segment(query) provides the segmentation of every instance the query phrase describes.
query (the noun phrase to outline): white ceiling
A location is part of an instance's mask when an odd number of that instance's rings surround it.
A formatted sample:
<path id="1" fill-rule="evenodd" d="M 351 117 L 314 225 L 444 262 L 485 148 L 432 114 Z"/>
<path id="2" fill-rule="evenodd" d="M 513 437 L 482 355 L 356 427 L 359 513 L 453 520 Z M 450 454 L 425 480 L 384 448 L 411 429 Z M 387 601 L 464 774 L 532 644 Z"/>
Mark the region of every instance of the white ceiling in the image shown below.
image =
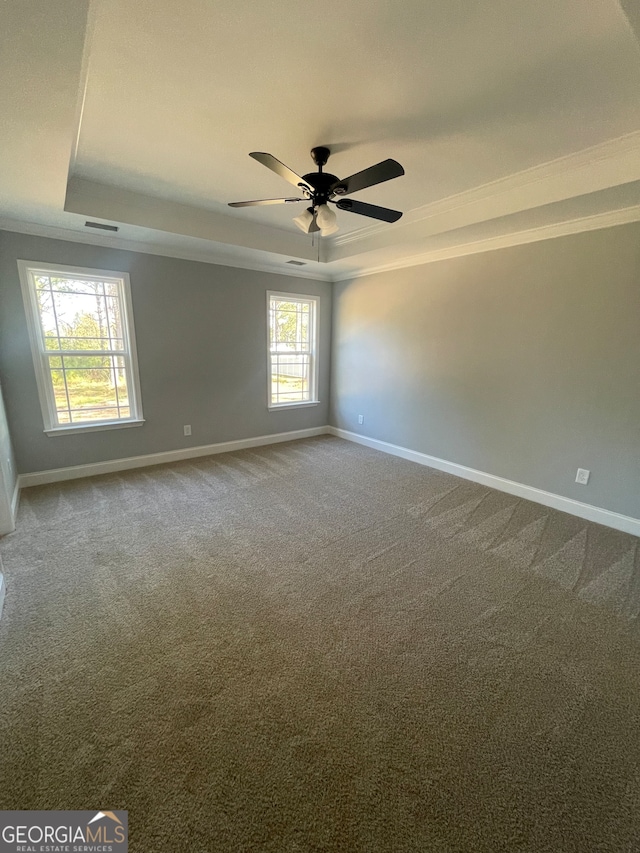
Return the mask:
<path id="1" fill-rule="evenodd" d="M 330 278 L 424 260 L 447 245 L 463 251 L 511 233 L 514 240 L 540 239 L 550 227 L 564 233 L 640 218 L 640 198 L 631 183 L 640 180 L 640 46 L 634 33 L 633 0 L 572 0 L 395 0 L 327 0 L 321 5 L 291 0 L 92 0 L 6 0 L 0 7 L 0 225 L 68 237 L 259 268 L 280 269 L 288 258 L 306 259 L 305 274 Z M 340 232 L 315 246 L 291 222 L 303 205 L 230 209 L 228 201 L 291 195 L 291 186 L 246 155 L 251 151 L 268 151 L 300 174 L 315 170 L 308 149 L 321 143 L 333 149 L 327 169 L 342 178 L 390 156 L 402 162 L 406 176 L 357 193 L 359 199 L 403 210 L 405 216 L 394 226 L 339 211 Z M 86 217 L 120 225 L 116 240 L 86 231 Z M 469 244 L 470 233 L 486 236 Z"/>

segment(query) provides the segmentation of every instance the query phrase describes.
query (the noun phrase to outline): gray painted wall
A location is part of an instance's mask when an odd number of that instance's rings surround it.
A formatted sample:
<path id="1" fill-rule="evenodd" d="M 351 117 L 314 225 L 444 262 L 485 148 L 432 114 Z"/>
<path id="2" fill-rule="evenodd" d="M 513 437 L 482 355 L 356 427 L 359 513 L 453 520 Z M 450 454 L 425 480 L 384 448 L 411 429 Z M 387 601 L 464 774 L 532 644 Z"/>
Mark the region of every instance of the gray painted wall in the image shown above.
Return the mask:
<path id="1" fill-rule="evenodd" d="M 640 519 L 640 226 L 634 224 L 364 277 L 334 286 L 331 423 L 339 427 Z M 591 469 L 591 481 L 586 487 L 574 483 L 577 467 Z M 359 413 L 365 416 L 364 426 L 357 425 Z"/>
<path id="2" fill-rule="evenodd" d="M 331 284 L 312 280 L 105 248 L 0 231 L 0 371 L 18 471 L 25 473 L 325 425 L 328 421 L 331 302 Z M 145 424 L 141 427 L 48 437 L 44 433 L 16 263 L 18 259 L 124 271 L 130 274 Z M 268 412 L 266 398 L 267 380 L 266 293 L 269 289 L 320 296 L 320 338 L 319 395 L 322 404 L 314 407 Z M 192 424 L 192 437 L 183 437 L 183 424 Z"/>

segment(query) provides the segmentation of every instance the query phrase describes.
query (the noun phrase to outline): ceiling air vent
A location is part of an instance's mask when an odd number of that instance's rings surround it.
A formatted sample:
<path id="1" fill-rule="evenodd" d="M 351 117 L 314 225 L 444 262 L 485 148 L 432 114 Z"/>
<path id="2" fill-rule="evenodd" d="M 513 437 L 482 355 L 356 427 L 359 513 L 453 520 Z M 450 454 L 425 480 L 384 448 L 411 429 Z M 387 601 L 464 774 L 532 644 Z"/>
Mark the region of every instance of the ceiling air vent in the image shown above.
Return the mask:
<path id="1" fill-rule="evenodd" d="M 117 226 L 101 223 L 90 221 L 86 221 L 85 224 L 86 227 L 112 232 L 116 232 L 120 229 Z"/>
<path id="2" fill-rule="evenodd" d="M 301 266 L 307 265 L 306 264 L 306 262 L 302 262 L 297 260 L 290 260 L 285 263 L 292 265 Z"/>

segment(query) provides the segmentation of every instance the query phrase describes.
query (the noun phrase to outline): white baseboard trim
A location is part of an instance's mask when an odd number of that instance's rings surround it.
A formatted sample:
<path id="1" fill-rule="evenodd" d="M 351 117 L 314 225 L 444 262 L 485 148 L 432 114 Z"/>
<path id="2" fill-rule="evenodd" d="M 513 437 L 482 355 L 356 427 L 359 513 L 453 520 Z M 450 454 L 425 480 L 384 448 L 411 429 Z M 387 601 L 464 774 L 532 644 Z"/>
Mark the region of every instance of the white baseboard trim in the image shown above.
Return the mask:
<path id="1" fill-rule="evenodd" d="M 188 459 L 240 450 L 242 449 L 291 441 L 326 434 L 330 431 L 328 425 L 311 428 L 193 447 L 81 465 L 22 474 L 18 476 L 19 489 L 33 486 L 87 477 Z"/>
<path id="2" fill-rule="evenodd" d="M 330 434 L 393 455 L 473 481 L 487 486 L 585 519 L 612 528 L 640 537 L 640 519 L 627 516 L 602 508 L 587 504 L 533 487 L 402 447 L 331 426 L 327 429 Z"/>

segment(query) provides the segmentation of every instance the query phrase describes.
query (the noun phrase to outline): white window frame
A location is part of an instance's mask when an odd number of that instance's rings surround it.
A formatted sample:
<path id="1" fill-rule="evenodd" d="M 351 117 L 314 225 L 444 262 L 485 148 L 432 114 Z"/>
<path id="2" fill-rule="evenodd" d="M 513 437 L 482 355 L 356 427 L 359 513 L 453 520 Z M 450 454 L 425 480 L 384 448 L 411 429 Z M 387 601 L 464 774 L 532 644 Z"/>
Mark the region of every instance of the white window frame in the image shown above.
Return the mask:
<path id="1" fill-rule="evenodd" d="M 270 411 L 294 408 L 303 408 L 318 405 L 318 364 L 319 316 L 320 298 L 312 295 L 273 291 L 267 291 L 267 310 L 266 314 L 267 338 L 267 406 Z M 288 301 L 303 301 L 310 304 L 310 344 L 309 397 L 308 401 L 272 403 L 272 373 L 273 371 L 270 328 L 271 304 L 272 298 L 280 299 Z"/>
<path id="2" fill-rule="evenodd" d="M 129 275 L 125 272 L 90 268 L 85 268 L 34 261 L 17 260 L 28 329 L 45 434 L 52 436 L 56 435 L 140 426 L 144 423 L 142 408 Z M 59 424 L 48 358 L 53 355 L 66 353 L 46 349 L 38 304 L 34 278 L 36 274 L 68 275 L 91 280 L 110 281 L 117 284 L 122 312 L 123 338 L 124 349 L 116 354 L 124 359 L 128 385 L 130 418 L 90 421 L 79 423 Z M 95 355 L 94 351 L 88 351 L 86 355 Z"/>

